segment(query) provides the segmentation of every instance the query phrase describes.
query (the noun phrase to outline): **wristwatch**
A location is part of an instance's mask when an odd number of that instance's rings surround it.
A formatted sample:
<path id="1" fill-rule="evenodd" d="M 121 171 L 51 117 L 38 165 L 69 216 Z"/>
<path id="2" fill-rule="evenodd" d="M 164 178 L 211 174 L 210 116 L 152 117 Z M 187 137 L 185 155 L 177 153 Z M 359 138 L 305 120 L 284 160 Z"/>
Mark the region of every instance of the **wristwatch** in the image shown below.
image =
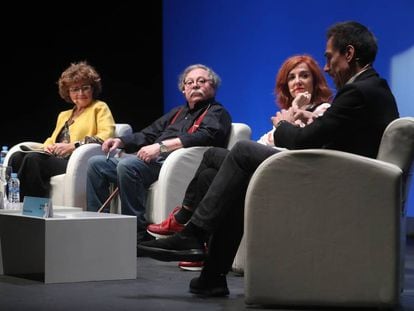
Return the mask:
<path id="1" fill-rule="evenodd" d="M 158 143 L 160 147 L 160 153 L 164 153 L 168 152 L 168 148 L 167 146 L 162 143 L 164 142 L 160 142 Z"/>

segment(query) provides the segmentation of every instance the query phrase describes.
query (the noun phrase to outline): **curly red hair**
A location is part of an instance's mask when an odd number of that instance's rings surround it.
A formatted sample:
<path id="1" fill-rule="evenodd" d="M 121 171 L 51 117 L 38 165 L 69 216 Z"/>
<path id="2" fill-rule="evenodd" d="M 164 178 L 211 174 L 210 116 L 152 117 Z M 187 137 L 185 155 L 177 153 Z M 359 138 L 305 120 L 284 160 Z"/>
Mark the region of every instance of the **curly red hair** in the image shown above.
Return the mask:
<path id="1" fill-rule="evenodd" d="M 287 59 L 282 65 L 276 77 L 276 83 L 274 91 L 276 96 L 277 105 L 282 109 L 288 109 L 291 105 L 293 98 L 289 92 L 288 83 L 288 76 L 291 70 L 301 63 L 304 63 L 308 66 L 313 78 L 313 87 L 311 103 L 318 104 L 325 102 L 330 102 L 332 96 L 332 92 L 329 88 L 327 82 L 321 69 L 316 60 L 308 55 L 296 55 Z"/>

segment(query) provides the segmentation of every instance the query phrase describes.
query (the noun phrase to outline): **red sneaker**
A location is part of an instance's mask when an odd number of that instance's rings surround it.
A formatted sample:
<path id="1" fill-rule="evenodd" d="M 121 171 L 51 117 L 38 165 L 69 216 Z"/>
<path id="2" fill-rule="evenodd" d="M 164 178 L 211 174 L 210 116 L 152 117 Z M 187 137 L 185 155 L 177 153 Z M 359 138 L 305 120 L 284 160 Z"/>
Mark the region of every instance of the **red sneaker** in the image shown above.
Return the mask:
<path id="1" fill-rule="evenodd" d="M 169 215 L 167 219 L 162 222 L 158 224 L 151 224 L 147 226 L 147 232 L 154 236 L 158 238 L 172 235 L 175 233 L 182 231 L 184 229 L 185 225 L 181 224 L 176 221 L 174 215 L 182 208 L 178 205 Z"/>
<path id="2" fill-rule="evenodd" d="M 204 263 L 203 261 L 198 261 L 192 262 L 182 261 L 181 263 L 180 261 L 178 265 L 180 269 L 190 271 L 201 271 L 203 267 Z"/>

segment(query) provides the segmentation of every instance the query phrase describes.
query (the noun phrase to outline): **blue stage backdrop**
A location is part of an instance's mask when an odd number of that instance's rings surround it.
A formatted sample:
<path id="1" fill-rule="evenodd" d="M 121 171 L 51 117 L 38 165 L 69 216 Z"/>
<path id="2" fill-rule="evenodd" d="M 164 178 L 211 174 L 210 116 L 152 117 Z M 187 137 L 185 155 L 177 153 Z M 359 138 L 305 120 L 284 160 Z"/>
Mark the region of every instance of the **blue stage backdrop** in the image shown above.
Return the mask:
<path id="1" fill-rule="evenodd" d="M 323 55 L 326 41 L 325 36 L 327 27 L 338 21 L 355 20 L 367 25 L 376 35 L 379 45 L 379 52 L 374 66 L 389 82 L 396 96 L 401 116 L 414 116 L 414 97 L 411 92 L 414 88 L 414 27 L 412 21 L 414 14 L 414 1 L 410 0 L 391 1 L 387 0 L 350 0 L 346 2 L 336 2 L 328 0 L 299 1 L 249 0 L 241 1 L 229 0 L 193 1 L 187 0 L 163 0 L 163 36 L 164 106 L 165 112 L 184 101 L 177 87 L 178 75 L 189 64 L 202 63 L 212 67 L 222 77 L 222 84 L 216 98 L 231 111 L 234 122 L 246 122 L 252 129 L 253 139 L 257 139 L 271 128 L 270 117 L 275 114 L 277 108 L 273 92 L 277 70 L 283 61 L 291 55 L 305 53 L 314 56 L 322 67 L 325 63 Z M 414 194 L 412 189 L 408 215 L 414 215 Z M 330 87 L 334 87 L 329 76 Z"/>

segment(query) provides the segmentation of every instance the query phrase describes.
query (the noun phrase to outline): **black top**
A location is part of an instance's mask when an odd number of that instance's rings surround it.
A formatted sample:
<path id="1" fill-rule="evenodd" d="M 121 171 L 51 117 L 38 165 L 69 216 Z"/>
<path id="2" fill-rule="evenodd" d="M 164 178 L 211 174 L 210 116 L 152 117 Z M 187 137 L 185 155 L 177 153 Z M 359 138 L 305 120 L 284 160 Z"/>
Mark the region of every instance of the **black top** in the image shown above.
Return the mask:
<path id="1" fill-rule="evenodd" d="M 132 153 L 137 151 L 143 146 L 173 138 L 179 138 L 184 147 L 201 146 L 211 146 L 226 147 L 231 128 L 232 119 L 230 115 L 224 107 L 213 98 L 198 103 L 190 110 L 188 104 L 174 108 L 147 127 L 138 132 L 120 138 L 124 144 L 125 152 Z M 198 130 L 191 134 L 187 132 L 200 115 L 204 113 L 208 106 L 208 110 L 198 128 Z"/>
<path id="2" fill-rule="evenodd" d="M 330 107 L 324 114 L 309 125 L 301 128 L 286 122 L 280 125 L 274 133 L 274 140 L 276 145 L 290 149 L 321 148 L 333 149 L 357 154 L 369 157 L 376 158 L 383 132 L 388 124 L 399 116 L 395 99 L 386 81 L 380 77 L 374 69 L 370 68 L 358 76 L 353 83 L 347 84 L 338 91 Z"/>

